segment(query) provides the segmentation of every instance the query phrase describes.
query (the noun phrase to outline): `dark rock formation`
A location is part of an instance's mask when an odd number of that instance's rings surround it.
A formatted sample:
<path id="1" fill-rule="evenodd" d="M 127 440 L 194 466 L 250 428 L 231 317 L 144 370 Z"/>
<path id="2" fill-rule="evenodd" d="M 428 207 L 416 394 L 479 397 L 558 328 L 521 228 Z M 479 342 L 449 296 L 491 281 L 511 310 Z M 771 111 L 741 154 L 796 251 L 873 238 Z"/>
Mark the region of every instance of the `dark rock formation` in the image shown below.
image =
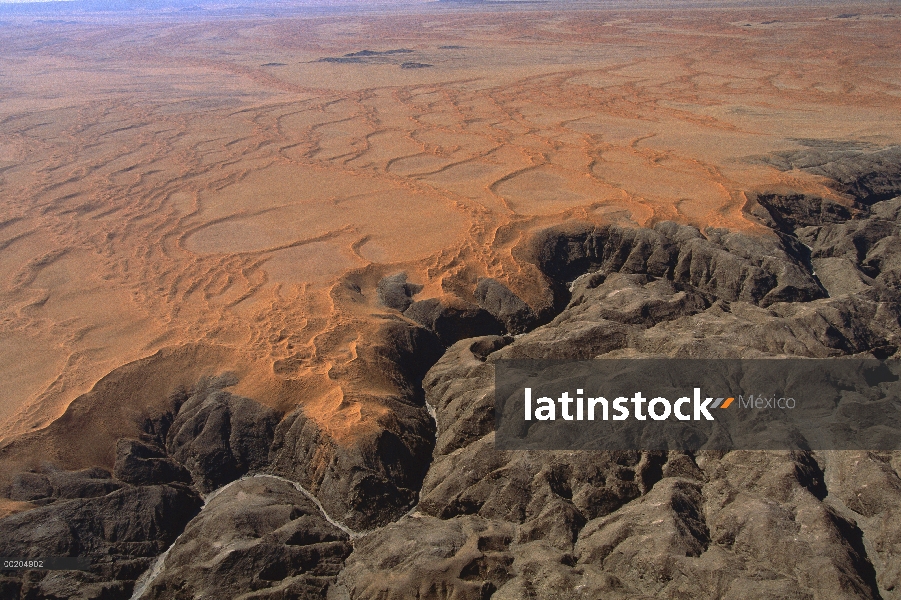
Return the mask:
<path id="1" fill-rule="evenodd" d="M 324 57 L 320 58 L 317 62 L 323 62 L 345 64 L 366 64 L 366 59 L 358 57 L 343 57 Z"/>
<path id="2" fill-rule="evenodd" d="M 383 51 L 362 50 L 346 54 L 345 56 L 352 57 L 367 57 L 400 54 L 409 54 L 414 52 L 413 50 L 405 48 L 400 48 L 398 49 L 391 49 Z"/>
<path id="3" fill-rule="evenodd" d="M 782 152 L 766 157 L 764 161 L 782 170 L 800 169 L 829 179 L 837 191 L 852 196 L 860 203 L 866 205 L 893 198 L 901 193 L 901 146 L 891 146 L 884 148 L 876 148 L 865 144 L 836 142 L 825 140 L 798 140 L 805 147 L 800 150 Z"/>
<path id="4" fill-rule="evenodd" d="M 407 282 L 407 274 L 402 272 L 385 278 L 380 280 L 377 286 L 377 293 L 379 302 L 385 306 L 403 312 L 413 303 L 412 297 L 421 291 L 423 286 Z"/>
<path id="5" fill-rule="evenodd" d="M 404 48 L 381 51 L 375 51 L 367 49 L 349 53 L 336 57 L 324 57 L 319 59 L 318 62 L 326 62 L 348 64 L 384 64 L 395 55 L 414 54 L 414 50 Z"/>
<path id="6" fill-rule="evenodd" d="M 166 555 L 154 579 L 143 582 L 138 598 L 168 600 L 198 598 L 236 598 L 252 591 L 252 598 L 322 598 L 343 565 L 343 561 L 352 549 L 347 533 L 329 523 L 310 499 L 290 483 L 271 477 L 263 476 L 244 479 L 229 485 L 210 499 L 199 516 L 192 521 Z"/>
<path id="7" fill-rule="evenodd" d="M 458 597 L 466 598 L 577 597 L 647 598 L 714 597 L 739 598 L 878 598 L 897 581 L 898 525 L 887 523 L 901 497 L 897 466 L 885 458 L 845 460 L 840 464 L 861 474 L 859 479 L 847 476 L 828 490 L 819 461 L 829 464 L 845 453 L 815 456 L 808 453 L 748 452 L 685 454 L 679 453 L 495 452 L 490 420 L 482 418 L 492 410 L 493 360 L 516 353 L 520 343 L 541 349 L 541 357 L 556 357 L 572 341 L 555 333 L 569 322 L 564 311 L 559 320 L 504 345 L 499 337 L 460 341 L 431 370 L 424 383 L 439 424 L 434 462 L 423 484 L 418 512 L 368 536 L 350 557 L 337 582 L 351 598 Z M 624 319 L 637 331 L 645 328 L 639 301 Z M 868 520 L 880 547 L 868 550 L 862 519 Z M 657 327 L 681 323 L 688 328 L 691 316 L 673 317 L 668 311 Z M 837 492 L 848 507 L 828 499 Z M 634 276 L 611 276 L 634 284 Z M 719 352 L 715 344 L 703 352 Z"/>
<path id="8" fill-rule="evenodd" d="M 313 491 L 334 517 L 354 528 L 365 529 L 393 520 L 405 512 L 415 503 L 419 486 L 427 465 L 422 456 L 428 456 L 431 449 L 431 423 L 424 411 L 422 415 L 396 398 L 394 405 L 398 409 L 389 428 L 359 435 L 353 445 L 340 444 L 300 410 L 288 415 L 279 428 L 273 448 L 272 465 L 275 471 L 298 481 Z M 317 461 L 317 456 L 328 456 L 328 461 L 323 464 Z"/>
<path id="9" fill-rule="evenodd" d="M 78 471 L 64 471 L 48 468 L 15 476 L 6 496 L 46 507 L 14 514 L 0 521 L 0 555 L 14 557 L 82 556 L 91 560 L 90 571 L 34 571 L 0 578 L 0 589 L 9 592 L 4 598 L 69 598 L 130 599 L 136 579 L 166 550 L 200 509 L 203 500 L 192 484 L 206 492 L 265 464 L 279 414 L 251 400 L 230 395 L 221 388 L 236 383 L 229 375 L 202 381 L 192 392 L 183 391 L 171 397 L 173 411 L 144 419 L 144 440 L 119 439 L 116 449 L 115 479 L 105 469 L 95 468 Z"/>
<path id="10" fill-rule="evenodd" d="M 426 471 L 434 442 L 434 423 L 426 409 L 420 383 L 425 372 L 441 355 L 444 349 L 434 334 L 405 320 L 387 319 L 377 337 L 381 342 L 361 349 L 352 371 L 343 374 L 350 380 L 365 380 L 370 388 L 396 391 L 392 394 L 348 391 L 345 399 L 383 410 L 385 415 L 372 430 L 355 434 L 353 445 L 338 441 L 314 419 L 305 413 L 302 406 L 285 417 L 277 427 L 269 458 L 272 471 L 300 483 L 315 494 L 333 517 L 355 529 L 363 530 L 387 523 L 405 513 L 416 501 L 417 493 Z"/>
<path id="11" fill-rule="evenodd" d="M 819 227 L 804 227 L 795 231 L 800 240 L 811 248 L 811 261 L 818 274 L 822 269 L 836 296 L 851 292 L 867 292 L 869 298 L 898 303 L 901 299 L 901 197 L 874 205 L 868 210 L 865 217 Z"/>
<path id="12" fill-rule="evenodd" d="M 535 597 L 574 598 L 891 598 L 899 588 L 901 469 L 898 453 L 786 452 L 675 453 L 507 452 L 493 450 L 494 362 L 502 358 L 593 358 L 599 356 L 684 356 L 707 357 L 895 355 L 901 343 L 899 292 L 901 198 L 876 202 L 875 182 L 890 179 L 866 175 L 862 166 L 854 175 L 869 191 L 863 201 L 846 205 L 801 195 L 759 197 L 747 208 L 775 231 L 761 237 L 661 223 L 649 230 L 569 224 L 544 231 L 531 246 L 531 255 L 568 306 L 550 322 L 514 339 L 494 336 L 459 341 L 429 372 L 423 384 L 438 425 L 434 459 L 422 487 L 417 511 L 359 541 L 337 583 L 349 598 L 512 598 Z"/>
<path id="13" fill-rule="evenodd" d="M 514 334 L 523 333 L 536 323 L 537 317 L 532 308 L 500 282 L 491 278 L 485 278 L 480 281 L 475 290 L 475 297 L 479 305 L 504 325 L 509 333 Z"/>
<path id="14" fill-rule="evenodd" d="M 651 229 L 631 229 L 612 225 L 600 227 L 576 223 L 550 228 L 535 237 L 530 254 L 543 272 L 555 281 L 570 281 L 587 272 L 641 274 L 668 279 L 681 286 L 688 286 L 697 292 L 726 301 L 741 301 L 766 306 L 776 302 L 804 302 L 826 296 L 825 292 L 807 267 L 807 250 L 797 239 L 787 236 L 751 236 L 743 233 L 709 230 L 703 234 L 696 228 L 663 221 Z"/>
<path id="15" fill-rule="evenodd" d="M 766 211 L 757 210 L 753 205 L 750 207 L 752 214 L 774 229 L 790 232 L 799 227 L 832 223 L 841 223 L 851 218 L 852 214 L 860 214 L 860 212 L 837 202 L 805 194 L 783 194 L 768 193 L 758 194 L 754 197 L 758 205 Z"/>
<path id="16" fill-rule="evenodd" d="M 461 339 L 502 333 L 503 327 L 489 312 L 477 306 L 458 301 L 457 306 L 447 306 L 438 299 L 434 298 L 412 303 L 404 312 L 405 316 L 422 325 L 435 333 L 443 345 L 449 346 Z"/>
<path id="17" fill-rule="evenodd" d="M 78 471 L 63 471 L 50 468 L 39 472 L 24 472 L 15 476 L 6 494 L 12 500 L 27 501 L 37 505 L 45 505 L 60 500 L 103 496 L 122 487 L 122 483 L 113 479 L 108 471 L 96 467 Z"/>
<path id="18" fill-rule="evenodd" d="M 125 482 L 138 485 L 149 485 L 178 482 L 185 483 L 191 483 L 192 479 L 189 471 L 172 459 L 167 456 L 162 449 L 137 440 L 121 439 L 117 442 L 116 463 L 114 471 L 116 478 Z"/>
<path id="19" fill-rule="evenodd" d="M 496 523 L 474 516 L 449 521 L 419 514 L 390 525 L 356 542 L 353 558 L 339 578 L 339 584 L 351 598 L 378 598 L 389 600 L 415 598 L 453 598 L 477 600 L 487 598 L 509 579 L 513 557 L 506 549 L 515 533 L 511 524 Z M 396 573 L 396 577 L 386 578 L 385 573 Z"/>
<path id="20" fill-rule="evenodd" d="M 171 457 L 186 467 L 200 492 L 209 492 L 249 472 L 263 468 L 267 463 L 269 450 L 276 426 L 281 418 L 281 414 L 252 400 L 236 396 L 214 387 L 199 389 L 182 404 L 166 438 L 166 450 Z"/>
<path id="21" fill-rule="evenodd" d="M 90 571 L 33 572 L 18 580 L 22 598 L 129 598 L 135 581 L 151 564 L 154 558 L 170 545 L 199 510 L 202 502 L 198 494 L 184 485 L 156 485 L 136 487 L 125 486 L 104 496 L 56 501 L 51 505 L 12 515 L 0 521 L 0 554 L 9 557 L 83 556 L 91 558 Z"/>

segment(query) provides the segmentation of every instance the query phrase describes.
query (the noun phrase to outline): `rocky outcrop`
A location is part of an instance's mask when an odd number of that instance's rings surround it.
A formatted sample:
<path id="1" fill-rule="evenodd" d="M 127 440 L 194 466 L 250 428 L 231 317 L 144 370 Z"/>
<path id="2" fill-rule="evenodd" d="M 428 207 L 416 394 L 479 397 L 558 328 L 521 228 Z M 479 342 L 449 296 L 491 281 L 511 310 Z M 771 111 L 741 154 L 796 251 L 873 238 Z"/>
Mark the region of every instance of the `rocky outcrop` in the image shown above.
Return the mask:
<path id="1" fill-rule="evenodd" d="M 90 559 L 89 571 L 31 571 L 24 575 L 10 574 L 0 580 L 0 589 L 10 598 L 67 598 L 130 599 L 136 581 L 176 539 L 204 504 L 201 494 L 264 466 L 280 414 L 251 400 L 235 396 L 222 389 L 235 383 L 230 375 L 200 381 L 193 390 L 177 392 L 170 399 L 171 411 L 145 418 L 143 439 L 121 439 L 117 442 L 114 475 L 101 468 L 67 472 L 49 467 L 16 475 L 6 493 L 9 498 L 44 506 L 0 519 L 0 555 L 11 557 L 81 556 Z"/>
<path id="2" fill-rule="evenodd" d="M 359 435 L 353 445 L 340 444 L 323 431 L 319 424 L 299 410 L 287 416 L 278 430 L 273 448 L 272 470 L 298 482 L 312 491 L 334 517 L 356 529 L 369 529 L 397 518 L 416 503 L 417 491 L 428 465 L 421 457 L 431 455 L 433 425 L 428 416 L 396 399 L 398 414 L 388 427 Z M 324 464 L 319 456 L 329 457 Z"/>
<path id="3" fill-rule="evenodd" d="M 438 466 L 443 488 L 463 487 L 469 491 L 463 504 L 458 494 L 438 495 L 455 501 L 431 502 L 436 492 L 424 497 L 422 510 L 360 541 L 337 582 L 353 598 L 461 597 L 465 598 L 578 597 L 644 598 L 715 597 L 742 598 L 879 598 L 877 578 L 856 522 L 818 498 L 816 484 L 809 480 L 811 457 L 769 453 L 733 453 L 722 458 L 674 454 L 667 457 L 641 456 L 645 477 L 628 478 L 636 457 L 618 457 L 595 453 L 522 454 L 514 460 L 494 457 L 495 463 L 482 470 L 480 456 L 490 455 L 490 437 L 465 453 L 451 469 Z M 439 506 L 438 516 L 427 514 Z"/>
<path id="4" fill-rule="evenodd" d="M 799 227 L 823 225 L 829 223 L 839 223 L 849 220 L 852 216 L 859 216 L 862 211 L 838 202 L 807 194 L 791 194 L 761 193 L 753 196 L 756 203 L 748 206 L 749 212 L 771 228 L 789 232 Z"/>
<path id="5" fill-rule="evenodd" d="M 352 444 L 343 443 L 300 407 L 286 416 L 277 427 L 269 458 L 270 471 L 298 482 L 317 496 L 330 515 L 355 529 L 364 530 L 387 523 L 401 516 L 415 504 L 418 490 L 427 469 L 434 442 L 434 422 L 426 410 L 420 381 L 427 370 L 441 355 L 444 348 L 432 332 L 401 318 L 385 320 L 375 344 L 362 348 L 350 371 L 344 374 L 348 379 L 367 381 L 366 389 L 394 390 L 394 393 L 374 393 L 355 390 L 346 392 L 345 401 L 376 407 L 384 415 L 375 426 L 357 433 Z"/>
<path id="6" fill-rule="evenodd" d="M 104 496 L 56 501 L 51 505 L 16 514 L 0 521 L 0 554 L 10 557 L 81 556 L 91 558 L 90 571 L 31 572 L 25 578 L 9 578 L 7 586 L 18 586 L 22 598 L 128 598 L 138 577 L 151 566 L 153 560 L 171 544 L 200 509 L 202 500 L 196 492 L 184 485 L 124 486 Z"/>
<path id="7" fill-rule="evenodd" d="M 125 482 L 138 485 L 150 485 L 176 482 L 191 483 L 192 479 L 189 471 L 183 466 L 167 456 L 163 450 L 157 447 L 138 440 L 126 439 L 122 438 L 117 442 L 116 463 L 114 471 L 116 478 Z"/>
<path id="8" fill-rule="evenodd" d="M 484 278 L 478 284 L 475 289 L 474 295 L 480 307 L 484 309 L 504 325 L 509 334 L 518 334 L 528 330 L 537 322 L 537 316 L 533 309 L 503 284 L 492 278 Z"/>
<path id="9" fill-rule="evenodd" d="M 268 454 L 276 426 L 280 422 L 281 414 L 250 399 L 242 398 L 213 386 L 208 389 L 199 389 L 182 404 L 166 435 L 166 449 L 168 454 L 190 472 L 196 486 L 202 492 L 209 492 L 249 472 L 261 469 L 267 465 Z"/>
<path id="10" fill-rule="evenodd" d="M 506 550 L 515 533 L 512 525 L 494 522 L 473 516 L 448 521 L 416 513 L 398 523 L 389 525 L 356 543 L 353 558 L 339 577 L 337 597 L 368 598 L 382 598 L 386 600 L 398 600 L 412 598 L 458 598 L 462 600 L 479 600 L 489 597 L 510 579 L 510 568 L 514 559 Z M 386 578 L 386 573 L 394 574 Z"/>
<path id="11" fill-rule="evenodd" d="M 824 297 L 825 292 L 807 267 L 808 251 L 795 237 L 783 235 L 754 236 L 742 233 L 709 229 L 702 234 L 697 228 L 663 221 L 650 229 L 625 228 L 613 225 L 599 227 L 587 224 L 573 223 L 547 229 L 535 237 L 527 251 L 542 271 L 555 281 L 571 281 L 586 273 L 608 273 L 641 274 L 665 279 L 711 297 L 728 301 L 741 301 L 763 306 L 778 302 L 803 302 Z"/>
<path id="12" fill-rule="evenodd" d="M 827 178 L 836 190 L 852 197 L 861 204 L 868 205 L 901 195 L 901 146 L 892 146 L 881 148 L 863 143 L 805 139 L 797 141 L 804 147 L 799 150 L 780 152 L 761 159 L 767 163 L 785 171 L 798 169 Z"/>
<path id="13" fill-rule="evenodd" d="M 406 310 L 414 300 L 411 298 L 422 290 L 422 286 L 417 284 L 407 282 L 407 277 L 406 273 L 402 272 L 394 275 L 385 277 L 378 282 L 377 289 L 377 296 L 380 303 L 385 306 L 402 312 Z"/>
<path id="14" fill-rule="evenodd" d="M 843 204 L 799 195 L 792 197 L 761 196 L 747 208 L 775 230 L 761 237 L 661 223 L 646 230 L 571 224 L 544 230 L 531 247 L 530 254 L 568 305 L 551 322 L 516 338 L 491 336 L 460 341 L 428 372 L 423 384 L 438 425 L 435 453 L 415 512 L 367 537 L 349 558 L 337 584 L 349 598 L 457 597 L 461 598 L 584 597 L 625 598 L 892 598 L 898 589 L 899 525 L 893 519 L 901 498 L 898 453 L 803 452 L 655 453 L 497 451 L 493 449 L 494 362 L 502 358 L 594 358 L 600 356 L 746 357 L 779 356 L 829 357 L 846 355 L 899 356 L 901 317 L 898 293 L 900 199 Z"/>
<path id="15" fill-rule="evenodd" d="M 830 296 L 841 296 L 851 292 L 862 292 L 874 299 L 897 303 L 901 298 L 901 201 L 897 198 L 874 205 L 868 209 L 865 217 L 838 223 L 832 223 L 817 227 L 806 227 L 797 229 L 796 234 L 801 241 L 810 247 L 812 266 L 831 286 Z"/>
<path id="16" fill-rule="evenodd" d="M 456 302 L 452 305 L 445 305 L 440 299 L 435 298 L 415 302 L 404 312 L 405 316 L 434 332 L 443 345 L 449 346 L 459 340 L 483 335 L 498 334 L 502 333 L 504 326 L 491 314 L 482 308 L 460 301 Z"/>
<path id="17" fill-rule="evenodd" d="M 236 598 L 252 591 L 252 598 L 323 598 L 352 548 L 348 534 L 327 521 L 315 504 L 291 483 L 271 477 L 263 476 L 244 479 L 229 485 L 209 499 L 201 514 L 190 523 L 156 568 L 136 592 L 136 598 L 168 600 L 199 598 Z"/>
<path id="18" fill-rule="evenodd" d="M 5 495 L 13 500 L 30 502 L 39 506 L 53 503 L 59 500 L 99 497 L 110 493 L 122 487 L 122 483 L 113 479 L 110 473 L 104 469 L 97 467 L 76 471 L 64 471 L 51 468 L 17 474 L 14 478 Z"/>
<path id="19" fill-rule="evenodd" d="M 517 355 L 520 343 L 530 347 L 529 355 L 555 356 L 573 339 L 553 333 L 568 323 L 564 312 L 559 321 L 504 345 L 502 337 L 467 340 L 455 345 L 430 372 L 424 383 L 439 425 L 435 459 L 424 482 L 418 512 L 366 537 L 365 550 L 351 555 L 337 582 L 351 598 L 443 597 L 484 598 L 558 597 L 667 598 L 692 597 L 760 598 L 880 598 L 894 589 L 898 525 L 888 523 L 891 506 L 901 500 L 898 472 L 889 459 L 844 462 L 862 474 L 859 480 L 846 476 L 833 488 L 825 479 L 822 464 L 834 459 L 808 453 L 746 452 L 685 454 L 681 453 L 501 452 L 493 449 L 492 423 L 482 417 L 492 410 L 493 362 L 502 356 Z M 646 328 L 640 301 L 626 319 L 636 329 Z M 689 325 L 692 316 L 673 317 L 668 310 L 659 325 Z M 829 499 L 838 492 L 855 510 Z M 716 344 L 701 351 L 718 352 Z M 874 533 L 865 534 L 867 520 Z M 622 277 L 632 285 L 634 276 Z"/>

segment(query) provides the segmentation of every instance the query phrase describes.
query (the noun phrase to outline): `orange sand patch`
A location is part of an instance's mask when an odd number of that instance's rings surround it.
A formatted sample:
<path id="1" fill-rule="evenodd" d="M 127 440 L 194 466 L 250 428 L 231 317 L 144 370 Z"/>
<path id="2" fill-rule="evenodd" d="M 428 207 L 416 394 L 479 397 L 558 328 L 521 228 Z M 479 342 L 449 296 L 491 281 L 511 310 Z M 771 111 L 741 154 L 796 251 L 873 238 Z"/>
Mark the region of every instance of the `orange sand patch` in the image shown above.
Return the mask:
<path id="1" fill-rule="evenodd" d="M 0 498 L 0 519 L 15 513 L 30 509 L 36 507 L 32 503 L 21 501 L 14 501 L 2 498 Z"/>

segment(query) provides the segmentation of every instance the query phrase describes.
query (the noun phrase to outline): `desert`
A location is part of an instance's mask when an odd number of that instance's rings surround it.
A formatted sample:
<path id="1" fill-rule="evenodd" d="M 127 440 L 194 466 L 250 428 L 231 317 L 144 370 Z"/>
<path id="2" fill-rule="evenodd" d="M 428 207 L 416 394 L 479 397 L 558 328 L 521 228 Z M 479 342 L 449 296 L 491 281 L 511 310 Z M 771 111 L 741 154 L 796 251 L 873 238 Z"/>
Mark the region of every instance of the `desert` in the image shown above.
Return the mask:
<path id="1" fill-rule="evenodd" d="M 411 4 L 313 7 L 277 3 L 244 10 L 222 5 L 112 10 L 79 7 L 0 11 L 0 555 L 88 555 L 90 571 L 2 572 L 0 595 L 11 598 L 653 598 L 895 598 L 901 591 L 901 452 L 584 453 L 494 450 L 491 411 L 494 361 L 513 358 L 847 356 L 898 359 L 901 336 L 901 14 L 894 4 L 578 3 L 427 2 Z"/>

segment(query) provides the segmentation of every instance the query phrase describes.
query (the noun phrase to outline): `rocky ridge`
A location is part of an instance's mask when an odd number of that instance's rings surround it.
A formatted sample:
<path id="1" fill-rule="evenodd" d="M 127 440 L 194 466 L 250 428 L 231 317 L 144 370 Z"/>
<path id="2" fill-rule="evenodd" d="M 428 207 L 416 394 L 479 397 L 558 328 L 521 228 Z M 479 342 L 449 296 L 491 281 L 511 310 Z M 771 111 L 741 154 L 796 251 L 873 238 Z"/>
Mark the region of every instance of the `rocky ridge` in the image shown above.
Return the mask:
<path id="1" fill-rule="evenodd" d="M 141 439 L 119 440 L 113 474 L 97 468 L 70 473 L 47 467 L 16 475 L 4 496 L 38 507 L 0 519 L 0 554 L 8 556 L 89 555 L 93 562 L 90 572 L 38 572 L 0 577 L 3 598 L 177 598 L 198 596 L 262 598 L 487 598 L 556 597 L 892 598 L 901 593 L 901 527 L 896 514 L 901 503 L 901 453 L 833 452 L 805 453 L 502 452 L 493 450 L 493 363 L 502 358 L 580 358 L 627 356 L 733 357 L 866 355 L 898 358 L 901 336 L 901 166 L 896 150 L 809 144 L 807 150 L 768 158 L 778 168 L 801 168 L 829 178 L 848 203 L 808 195 L 760 192 L 745 208 L 772 232 L 754 235 L 663 222 L 644 229 L 571 222 L 542 231 L 517 251 L 539 269 L 559 311 L 550 321 L 496 280 L 480 280 L 470 299 L 414 299 L 422 290 L 400 274 L 383 279 L 376 293 L 388 310 L 379 343 L 360 362 L 378 366 L 394 392 L 372 399 L 389 410 L 377 429 L 350 447 L 331 439 L 300 408 L 286 416 L 226 391 L 234 382 L 227 374 L 171 395 L 168 410 L 145 420 Z"/>

